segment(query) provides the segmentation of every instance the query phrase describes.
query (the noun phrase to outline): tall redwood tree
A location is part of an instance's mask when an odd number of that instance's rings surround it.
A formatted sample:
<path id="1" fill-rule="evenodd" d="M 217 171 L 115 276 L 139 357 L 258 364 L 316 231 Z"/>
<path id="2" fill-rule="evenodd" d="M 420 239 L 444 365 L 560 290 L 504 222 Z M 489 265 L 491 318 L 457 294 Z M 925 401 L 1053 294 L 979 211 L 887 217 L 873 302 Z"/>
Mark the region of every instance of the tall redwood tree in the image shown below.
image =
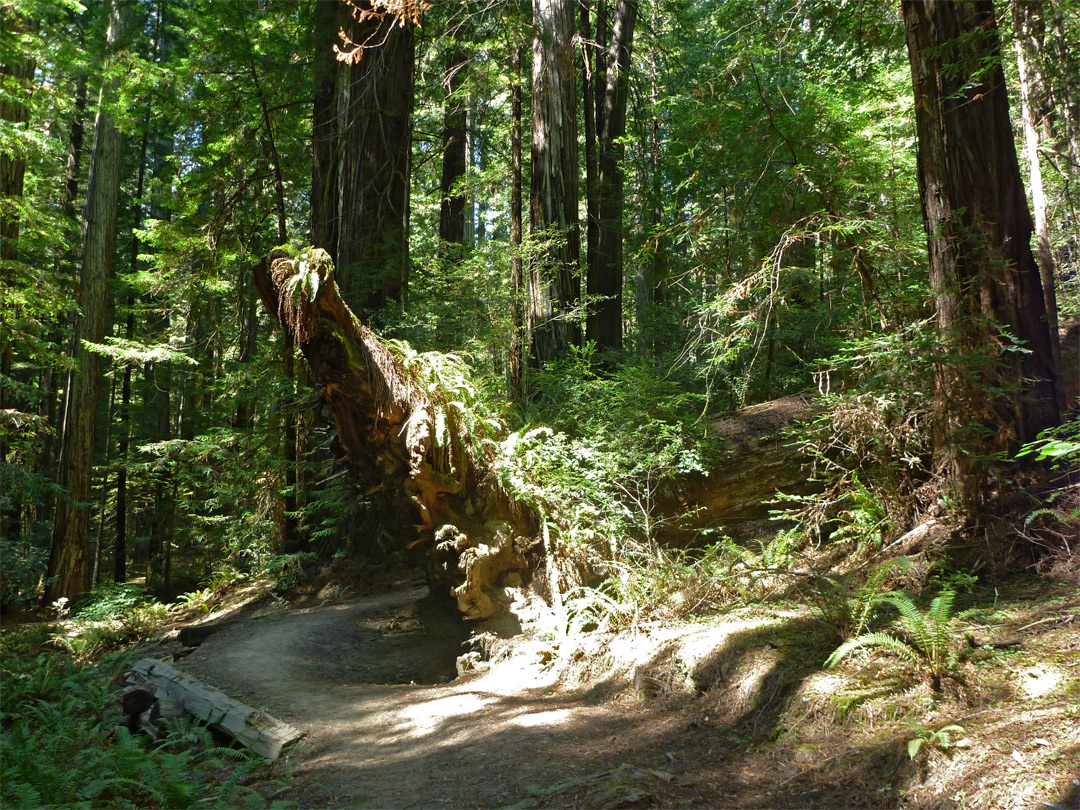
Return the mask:
<path id="1" fill-rule="evenodd" d="M 410 118 L 413 106 L 415 44 L 413 26 L 394 11 L 407 4 L 396 3 L 382 9 L 367 0 L 320 0 L 316 8 L 315 100 L 313 113 L 314 151 L 312 202 L 312 244 L 326 250 L 335 262 L 339 286 L 347 303 L 357 312 L 373 312 L 394 301 L 403 301 L 408 281 L 408 196 L 410 165 Z M 335 47 L 342 58 L 335 62 Z"/>
<path id="2" fill-rule="evenodd" d="M 90 586 L 88 565 L 89 545 L 89 508 L 94 441 L 103 364 L 101 355 L 86 348 L 88 343 L 101 344 L 106 331 L 109 305 L 109 277 L 113 260 L 122 169 L 123 137 L 112 114 L 121 81 L 116 77 L 102 84 L 95 124 L 84 219 L 84 241 L 81 280 L 81 310 L 76 333 L 76 372 L 72 377 L 58 476 L 67 496 L 57 505 L 48 574 L 55 578 L 48 589 L 47 602 L 65 597 L 74 602 Z M 124 46 L 132 25 L 133 5 L 122 0 L 112 0 L 107 37 L 109 55 L 114 57 Z"/>
<path id="3" fill-rule="evenodd" d="M 530 206 L 530 224 L 533 237 L 545 241 L 544 249 L 537 252 L 529 269 L 527 323 L 530 336 L 530 362 L 536 366 L 567 357 L 569 346 L 581 344 L 581 328 L 573 313 L 580 300 L 580 239 L 578 219 L 579 181 L 576 111 L 576 85 L 574 63 L 575 3 L 570 0 L 533 0 L 534 25 L 532 90 L 532 176 Z"/>
<path id="4" fill-rule="evenodd" d="M 944 0 L 903 0 L 901 5 L 913 79 L 918 143 L 918 178 L 929 248 L 930 281 L 935 301 L 935 316 L 946 350 L 938 372 L 935 394 L 937 425 L 935 441 L 939 465 L 967 506 L 973 503 L 979 489 L 974 460 L 982 454 L 1012 450 L 1060 419 L 1053 389 L 1056 377 L 1039 270 L 1030 245 L 1033 229 L 1016 154 L 994 10 L 991 0 L 948 2 Z"/>

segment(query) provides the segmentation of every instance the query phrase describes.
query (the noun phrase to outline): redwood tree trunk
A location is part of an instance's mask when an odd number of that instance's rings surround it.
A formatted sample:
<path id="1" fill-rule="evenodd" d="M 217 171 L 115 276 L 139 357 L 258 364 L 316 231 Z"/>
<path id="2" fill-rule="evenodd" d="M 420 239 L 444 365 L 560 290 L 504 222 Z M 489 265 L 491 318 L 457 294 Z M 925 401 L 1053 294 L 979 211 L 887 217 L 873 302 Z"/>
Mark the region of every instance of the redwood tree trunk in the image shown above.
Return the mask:
<path id="1" fill-rule="evenodd" d="M 311 244 L 326 251 L 335 255 L 338 236 L 337 171 L 337 81 L 338 67 L 332 50 L 337 40 L 340 21 L 343 13 L 341 0 L 316 0 L 314 69 L 315 77 L 315 93 L 313 109 L 313 148 L 311 214 Z"/>
<path id="2" fill-rule="evenodd" d="M 408 279 L 407 209 L 410 166 L 410 122 L 414 90 L 414 34 L 411 25 L 401 25 L 397 15 L 357 22 L 343 3 L 341 25 L 352 42 L 364 46 L 361 58 L 338 67 L 335 117 L 337 158 L 335 186 L 337 237 L 330 254 L 337 269 L 337 279 L 344 299 L 356 312 L 373 312 L 394 301 L 403 303 Z M 367 9 L 371 5 L 360 1 L 358 5 Z"/>
<path id="3" fill-rule="evenodd" d="M 966 506 L 974 502 L 977 484 L 973 459 L 985 453 L 1012 450 L 1058 420 L 1053 362 L 1040 274 L 1029 244 L 1033 230 L 1016 155 L 992 1 L 958 2 L 902 0 L 902 8 L 914 85 L 918 149 L 919 184 L 929 245 L 930 279 L 935 301 L 935 317 L 946 348 L 936 384 L 936 453 L 945 473 Z M 994 324 L 1006 330 L 1026 352 L 1012 351 L 1012 340 L 1001 336 Z M 972 427 L 980 422 L 994 437 L 985 441 Z M 988 395 L 995 388 L 1006 393 Z"/>
<path id="4" fill-rule="evenodd" d="M 622 345 L 623 231 L 622 221 L 624 200 L 622 167 L 623 151 L 621 140 L 625 134 L 631 47 L 638 6 L 636 0 L 618 0 L 610 24 L 610 38 L 603 56 L 604 70 L 597 73 L 604 78 L 597 101 L 596 129 L 597 145 L 597 221 L 596 254 L 589 256 L 587 291 L 590 297 L 598 297 L 590 306 L 586 337 L 602 348 L 619 349 Z"/>
<path id="5" fill-rule="evenodd" d="M 441 195 L 439 238 L 447 244 L 448 259 L 460 261 L 465 238 L 465 226 L 466 196 L 459 184 L 466 177 L 467 99 L 462 90 L 468 58 L 460 46 L 454 45 L 447 54 L 444 84 L 446 92 L 443 126 L 443 160 L 440 187 Z"/>
<path id="6" fill-rule="evenodd" d="M 576 113 L 576 88 L 572 42 L 575 29 L 573 0 L 533 0 L 534 25 L 532 89 L 533 118 L 532 127 L 532 178 L 530 208 L 531 234 L 546 243 L 532 261 L 529 274 L 528 328 L 530 333 L 530 362 L 536 366 L 567 357 L 570 346 L 581 344 L 581 328 L 573 316 L 580 299 L 580 238 L 578 226 L 578 159 Z"/>
<path id="7" fill-rule="evenodd" d="M 523 233 L 522 198 L 522 94 L 521 80 L 522 46 L 514 45 L 511 52 L 512 85 L 511 90 L 511 194 L 510 198 L 511 286 L 511 334 L 509 352 L 509 386 L 511 398 L 519 403 L 524 399 L 522 294 L 523 278 L 522 237 Z"/>
<path id="8" fill-rule="evenodd" d="M 70 404 L 70 416 L 65 428 L 60 464 L 60 482 L 66 491 L 66 497 L 57 507 L 53 530 L 49 574 L 56 577 L 48 589 L 47 602 L 65 597 L 74 602 L 88 587 L 88 545 L 90 485 L 102 365 L 102 356 L 87 351 L 83 342 L 101 343 L 105 334 L 108 308 L 108 279 L 113 257 L 122 165 L 123 138 L 111 115 L 120 80 L 116 79 L 103 85 L 99 100 L 90 165 L 85 215 L 83 264 L 81 273 L 82 313 L 77 325 L 76 367 Z M 120 0 L 112 0 L 107 38 L 109 53 L 116 53 L 130 26 L 132 8 Z"/>

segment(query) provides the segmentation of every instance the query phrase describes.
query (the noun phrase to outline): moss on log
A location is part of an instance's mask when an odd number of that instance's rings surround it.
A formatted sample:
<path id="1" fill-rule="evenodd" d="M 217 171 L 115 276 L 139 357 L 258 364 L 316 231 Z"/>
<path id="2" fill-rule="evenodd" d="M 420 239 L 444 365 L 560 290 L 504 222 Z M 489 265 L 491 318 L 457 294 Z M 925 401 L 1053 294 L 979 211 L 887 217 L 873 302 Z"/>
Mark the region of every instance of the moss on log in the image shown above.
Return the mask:
<path id="1" fill-rule="evenodd" d="M 528 509 L 511 503 L 489 483 L 488 463 L 481 436 L 473 434 L 455 409 L 460 407 L 436 386 L 425 384 L 400 355 L 353 314 L 338 293 L 332 261 L 323 250 L 313 249 L 296 258 L 277 251 L 259 262 L 253 270 L 255 286 L 268 312 L 291 334 L 308 363 L 318 394 L 332 415 L 340 446 L 352 471 L 383 516 L 382 526 L 404 546 L 426 545 L 440 561 L 428 569 L 435 574 L 432 590 L 454 599 L 468 618 L 487 618 L 499 610 L 499 602 L 488 594 L 501 588 L 498 580 L 509 570 L 526 570 L 526 560 L 515 550 L 527 545 L 498 537 L 491 527 L 509 519 L 518 523 L 510 538 L 528 532 Z M 435 537 L 440 531 L 456 540 L 438 551 Z"/>

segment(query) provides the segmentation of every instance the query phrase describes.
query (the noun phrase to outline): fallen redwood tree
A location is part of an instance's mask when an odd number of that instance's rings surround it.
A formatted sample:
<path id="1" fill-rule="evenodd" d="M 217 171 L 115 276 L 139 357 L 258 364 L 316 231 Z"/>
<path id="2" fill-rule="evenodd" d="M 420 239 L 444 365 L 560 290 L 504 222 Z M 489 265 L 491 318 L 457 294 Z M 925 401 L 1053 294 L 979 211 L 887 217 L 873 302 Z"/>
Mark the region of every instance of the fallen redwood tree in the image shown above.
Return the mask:
<path id="1" fill-rule="evenodd" d="M 339 445 L 351 470 L 382 519 L 383 527 L 404 546 L 426 546 L 430 554 L 429 577 L 435 593 L 451 595 L 466 618 L 486 618 L 498 612 L 501 581 L 512 571 L 520 576 L 535 566 L 535 523 L 527 509 L 493 484 L 490 472 L 490 440 L 498 438 L 495 426 L 471 411 L 445 382 L 458 372 L 450 355 L 411 355 L 380 338 L 354 315 L 339 294 L 330 257 L 318 248 L 293 258 L 277 250 L 254 266 L 254 284 L 267 310 L 289 334 L 306 359 L 319 397 L 332 415 Z"/>
<path id="2" fill-rule="evenodd" d="M 382 524 L 375 531 L 389 533 L 398 545 L 427 549 L 429 582 L 435 594 L 452 596 L 465 617 L 483 619 L 498 614 L 509 599 L 503 586 L 517 582 L 530 583 L 558 609 L 562 591 L 593 582 L 608 567 L 603 564 L 628 537 L 604 537 L 589 549 L 575 541 L 563 542 L 567 504 L 538 503 L 536 513 L 525 501 L 548 486 L 541 480 L 518 484 L 499 486 L 496 473 L 507 473 L 507 456 L 495 453 L 507 430 L 468 397 L 468 369 L 451 354 L 418 354 L 406 345 L 380 338 L 351 312 L 336 289 L 333 263 L 324 251 L 312 248 L 296 258 L 276 252 L 254 267 L 255 284 L 266 308 L 288 333 L 306 358 L 317 394 L 333 418 L 341 453 Z M 649 521 L 666 526 L 658 539 L 677 545 L 693 544 L 703 528 L 765 515 L 775 490 L 797 491 L 805 479 L 797 452 L 776 438 L 781 429 L 812 413 L 808 403 L 794 397 L 756 406 L 715 421 L 713 429 L 739 461 L 705 474 L 672 476 L 669 483 L 677 493 L 650 504 L 631 484 L 615 479 L 613 489 L 638 497 L 630 506 L 649 506 L 668 516 L 648 515 Z M 512 455 L 529 437 L 511 437 L 502 447 Z M 534 454 L 552 453 L 552 445 L 532 445 Z M 614 504 L 591 504 L 583 513 Z M 591 525 L 585 534 L 600 535 Z"/>

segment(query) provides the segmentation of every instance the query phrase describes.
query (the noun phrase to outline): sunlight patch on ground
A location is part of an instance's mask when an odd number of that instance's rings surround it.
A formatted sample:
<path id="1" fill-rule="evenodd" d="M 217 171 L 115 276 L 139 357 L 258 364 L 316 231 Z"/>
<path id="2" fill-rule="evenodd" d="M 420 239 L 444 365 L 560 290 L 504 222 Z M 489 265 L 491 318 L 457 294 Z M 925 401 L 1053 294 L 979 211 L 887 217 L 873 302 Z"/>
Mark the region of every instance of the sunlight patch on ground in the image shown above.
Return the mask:
<path id="1" fill-rule="evenodd" d="M 221 605 L 215 609 L 197 617 L 197 624 L 208 624 L 225 619 L 247 605 L 264 597 L 271 590 L 273 583 L 271 579 L 261 578 L 229 592 Z"/>
<path id="2" fill-rule="evenodd" d="M 560 709 L 554 710 L 528 713 L 513 719 L 512 723 L 517 726 L 526 728 L 546 726 L 555 726 L 563 724 L 570 718 L 571 714 L 570 709 Z"/>
<path id="3" fill-rule="evenodd" d="M 426 735 L 432 733 L 446 719 L 469 715 L 479 711 L 494 701 L 493 697 L 482 697 L 474 693 L 456 694 L 430 701 L 422 702 L 403 708 L 401 712 L 402 717 L 411 725 L 412 732 L 418 735 Z"/>
<path id="4" fill-rule="evenodd" d="M 807 678 L 805 684 L 805 690 L 808 694 L 826 696 L 845 692 L 848 686 L 847 680 L 844 676 L 831 673 L 815 673 Z M 807 701 L 810 697 L 804 695 L 803 700 Z"/>
<path id="5" fill-rule="evenodd" d="M 1054 692 L 1064 679 L 1063 674 L 1047 664 L 1041 664 L 1021 670 L 1018 673 L 1020 689 L 1030 698 L 1038 698 Z"/>

